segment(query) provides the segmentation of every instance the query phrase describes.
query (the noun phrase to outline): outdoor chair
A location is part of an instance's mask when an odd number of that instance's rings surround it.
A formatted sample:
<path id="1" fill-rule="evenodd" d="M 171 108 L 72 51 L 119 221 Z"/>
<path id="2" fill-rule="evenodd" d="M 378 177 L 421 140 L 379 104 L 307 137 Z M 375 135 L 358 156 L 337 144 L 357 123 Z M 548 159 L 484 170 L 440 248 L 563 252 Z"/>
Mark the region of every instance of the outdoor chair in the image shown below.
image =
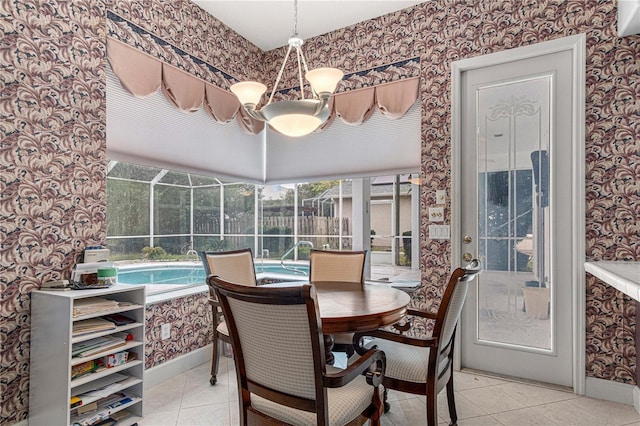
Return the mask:
<path id="1" fill-rule="evenodd" d="M 367 251 L 334 251 L 320 250 L 312 249 L 310 255 L 310 282 L 316 285 L 321 285 L 322 282 L 333 281 L 364 284 L 364 268 Z M 334 343 L 333 350 L 339 352 L 346 352 L 348 357 L 354 355 L 353 342 L 353 333 L 339 333 L 333 335 Z"/>
<path id="2" fill-rule="evenodd" d="M 206 275 L 216 275 L 226 280 L 239 284 L 250 286 L 256 286 L 256 278 L 253 257 L 251 249 L 242 249 L 240 250 L 216 252 L 210 251 L 203 251 L 200 253 L 205 270 Z M 212 309 L 213 325 L 213 355 L 212 359 L 210 385 L 215 385 L 217 381 L 217 374 L 219 366 L 219 340 L 229 344 L 231 343 L 229 335 L 228 328 L 223 316 L 221 307 L 214 292 L 210 289 L 209 294 L 209 303 Z"/>
<path id="3" fill-rule="evenodd" d="M 314 285 L 308 285 L 285 287 L 249 287 L 230 283 L 216 276 L 208 276 L 208 283 L 221 302 L 230 333 L 236 369 L 240 410 L 240 425 L 268 424 L 273 425 L 328 425 L 363 424 L 369 419 L 373 425 L 379 425 L 383 409 L 379 386 L 383 377 L 385 361 L 384 353 L 376 349 L 363 352 L 361 358 L 343 370 L 326 365 L 321 319 Z"/>
<path id="4" fill-rule="evenodd" d="M 432 336 L 425 338 L 413 338 L 385 330 L 378 330 L 371 332 L 356 333 L 354 337 L 355 350 L 360 354 L 364 353 L 374 347 L 384 351 L 386 355 L 386 370 L 383 382 L 385 411 L 388 411 L 387 394 L 388 389 L 415 394 L 426 395 L 426 405 L 428 426 L 438 425 L 437 408 L 437 395 L 446 385 L 450 424 L 457 425 L 457 415 L 454 396 L 453 379 L 453 358 L 455 333 L 470 282 L 477 276 L 481 269 L 481 261 L 473 260 L 467 267 L 454 270 L 448 282 L 444 296 L 436 313 L 427 312 L 408 308 L 407 315 L 435 320 Z M 411 327 L 405 323 L 396 329 L 405 331 Z"/>

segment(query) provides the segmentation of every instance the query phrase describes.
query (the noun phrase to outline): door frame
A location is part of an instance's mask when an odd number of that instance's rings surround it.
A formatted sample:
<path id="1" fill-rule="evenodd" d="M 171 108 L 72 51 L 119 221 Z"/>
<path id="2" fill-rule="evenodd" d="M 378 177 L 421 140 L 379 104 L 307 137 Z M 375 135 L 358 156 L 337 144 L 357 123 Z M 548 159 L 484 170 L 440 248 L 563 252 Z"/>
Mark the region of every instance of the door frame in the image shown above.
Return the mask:
<path id="1" fill-rule="evenodd" d="M 452 268 L 460 266 L 462 249 L 461 234 L 460 195 L 461 183 L 460 179 L 461 161 L 461 116 L 462 112 L 461 95 L 461 84 L 462 74 L 467 71 L 564 51 L 571 51 L 572 55 L 573 80 L 572 95 L 572 138 L 571 142 L 572 160 L 572 222 L 571 237 L 572 252 L 570 261 L 572 281 L 572 313 L 573 389 L 576 394 L 584 395 L 586 382 L 586 344 L 585 339 L 586 291 L 584 263 L 585 259 L 585 99 L 586 36 L 584 33 L 535 44 L 453 62 L 451 67 L 452 97 L 451 194 L 451 228 Z M 458 371 L 461 367 L 461 338 L 458 332 L 456 338 L 454 366 Z"/>

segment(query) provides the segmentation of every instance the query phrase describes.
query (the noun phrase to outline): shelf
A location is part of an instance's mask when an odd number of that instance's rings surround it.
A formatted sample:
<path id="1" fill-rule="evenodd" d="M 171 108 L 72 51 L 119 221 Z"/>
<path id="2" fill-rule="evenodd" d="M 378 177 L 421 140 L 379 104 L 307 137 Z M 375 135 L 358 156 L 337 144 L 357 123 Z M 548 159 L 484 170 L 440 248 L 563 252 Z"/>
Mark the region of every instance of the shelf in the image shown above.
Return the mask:
<path id="1" fill-rule="evenodd" d="M 82 398 L 82 405 L 87 405 L 104 397 L 117 392 L 122 392 L 137 384 L 142 383 L 142 379 L 132 376 L 116 373 L 98 379 L 81 386 L 77 386 L 74 390 L 72 396 L 80 397 L 81 395 L 101 390 L 109 386 L 107 393 L 101 396 L 86 396 Z M 123 380 L 127 380 L 126 384 L 120 384 Z"/>
<path id="2" fill-rule="evenodd" d="M 92 339 L 93 338 L 109 335 L 114 333 L 126 331 L 134 329 L 141 326 L 143 324 L 135 322 L 137 323 L 133 323 L 107 330 L 85 334 L 80 335 L 72 337 L 71 344 L 76 343 Z"/>
<path id="3" fill-rule="evenodd" d="M 31 292 L 31 342 L 29 412 L 29 426 L 71 425 L 76 420 L 89 419 L 95 412 L 71 417 L 78 412 L 76 408 L 70 408 L 70 398 L 81 394 L 85 408 L 89 405 L 119 393 L 131 394 L 133 401 L 107 410 L 106 415 L 127 409 L 131 416 L 118 422 L 118 426 L 135 424 L 142 419 L 144 386 L 145 286 L 116 285 L 106 289 L 101 289 L 54 292 L 35 290 Z M 107 330 L 98 330 L 85 334 L 73 336 L 73 328 L 79 321 L 122 313 L 135 322 L 119 325 Z M 89 361 L 97 360 L 121 352 L 129 352 L 131 359 L 126 363 L 110 368 L 102 367 L 97 371 L 71 380 L 70 374 L 73 367 Z M 88 356 L 73 358 L 73 346 L 87 346 L 89 339 L 112 340 L 120 338 L 121 346 L 98 349 L 101 351 Z M 118 302 L 106 305 L 106 309 L 88 314 L 73 317 L 74 308 L 91 301 L 85 299 L 97 297 Z M 129 341 L 124 340 L 129 334 L 134 338 Z M 79 324 L 85 328 L 91 324 Z"/>
<path id="4" fill-rule="evenodd" d="M 111 309 L 80 316 L 73 316 L 73 322 L 77 321 L 94 318 L 103 316 L 111 314 L 121 313 L 139 309 L 145 307 L 138 305 L 128 305 L 122 307 Z"/>
<path id="5" fill-rule="evenodd" d="M 71 359 L 71 366 L 75 366 L 84 362 L 93 360 L 101 358 L 108 355 L 118 353 L 124 351 L 141 346 L 143 343 L 139 341 L 129 341 L 124 345 L 107 349 L 103 351 L 90 356 L 82 357 L 75 357 Z"/>
<path id="6" fill-rule="evenodd" d="M 92 382 L 100 378 L 105 377 L 116 372 L 122 371 L 143 363 L 141 360 L 133 360 L 121 365 L 115 367 L 109 368 L 104 369 L 78 378 L 70 381 L 71 388 L 75 388 L 79 386 L 87 383 Z"/>
<path id="7" fill-rule="evenodd" d="M 103 407 L 98 407 L 95 412 L 87 413 L 83 414 L 79 416 L 70 416 L 70 424 L 79 424 L 81 425 L 86 424 L 90 425 L 99 420 L 108 418 L 111 415 L 118 412 L 126 409 L 129 407 L 142 401 L 142 398 L 136 396 L 124 395 L 132 400 L 131 401 L 113 408 Z"/>

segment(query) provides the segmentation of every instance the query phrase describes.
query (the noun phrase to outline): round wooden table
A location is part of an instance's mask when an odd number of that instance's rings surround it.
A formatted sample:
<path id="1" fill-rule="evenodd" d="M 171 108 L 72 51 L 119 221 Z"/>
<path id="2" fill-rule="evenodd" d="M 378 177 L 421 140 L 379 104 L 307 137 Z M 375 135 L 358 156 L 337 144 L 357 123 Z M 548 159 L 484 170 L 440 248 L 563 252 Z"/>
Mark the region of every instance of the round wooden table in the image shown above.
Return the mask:
<path id="1" fill-rule="evenodd" d="M 409 295 L 402 291 L 385 285 L 367 284 L 363 286 L 359 284 L 336 282 L 314 282 L 317 294 L 320 313 L 322 321 L 323 332 L 327 334 L 374 330 L 378 328 L 396 323 L 405 316 L 407 307 L 410 301 Z"/>
<path id="2" fill-rule="evenodd" d="M 397 323 L 406 315 L 407 306 L 410 301 L 410 296 L 405 292 L 383 284 L 365 284 L 338 282 L 312 282 L 316 290 L 319 309 L 322 322 L 322 330 L 325 335 L 325 350 L 328 364 L 333 364 L 333 356 L 331 352 L 333 345 L 333 339 L 332 334 L 375 330 L 381 327 Z M 281 287 L 293 285 L 302 285 L 302 282 L 282 282 L 266 285 Z"/>

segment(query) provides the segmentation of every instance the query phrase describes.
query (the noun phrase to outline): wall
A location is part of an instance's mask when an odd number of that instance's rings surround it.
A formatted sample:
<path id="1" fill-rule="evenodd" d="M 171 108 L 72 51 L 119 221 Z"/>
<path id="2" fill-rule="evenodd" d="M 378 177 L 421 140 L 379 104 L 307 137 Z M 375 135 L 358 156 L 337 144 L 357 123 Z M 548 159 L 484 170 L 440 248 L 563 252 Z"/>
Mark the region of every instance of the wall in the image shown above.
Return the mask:
<path id="1" fill-rule="evenodd" d="M 208 302 L 208 292 L 185 297 L 169 300 L 148 305 L 145 314 L 146 319 L 145 330 L 146 337 L 145 358 L 145 370 L 210 344 L 212 337 L 212 315 L 211 308 Z M 161 340 L 161 326 L 166 323 L 171 324 L 171 337 L 166 340 Z"/>
<path id="2" fill-rule="evenodd" d="M 46 3 L 31 1 L 2 1 L 3 30 L 2 59 L 10 65 L 2 71 L 2 138 L 2 224 L 1 282 L 2 288 L 1 425 L 11 424 L 27 418 L 28 398 L 30 303 L 29 292 L 44 280 L 67 276 L 83 246 L 105 241 L 105 41 L 107 25 L 105 1 L 71 0 Z M 586 106 L 586 172 L 587 256 L 593 259 L 617 259 L 640 260 L 640 191 L 638 182 L 640 158 L 638 60 L 640 56 L 638 36 L 615 38 L 615 2 L 600 0 L 509 0 L 490 2 L 436 0 L 306 41 L 305 48 L 308 63 L 337 66 L 348 72 L 417 56 L 421 58 L 422 150 L 422 210 L 435 203 L 435 190 L 450 188 L 450 67 L 452 61 L 579 33 L 587 33 Z M 131 43 L 221 85 L 226 78 L 222 74 L 184 55 L 185 51 L 228 68 L 227 72 L 240 78 L 274 72 L 281 50 L 268 52 L 263 62 L 254 60 L 262 55 L 252 46 L 186 0 L 118 2 L 108 8 L 157 35 L 132 37 Z M 635 369 L 634 324 L 635 306 L 631 300 L 590 277 L 587 288 L 587 375 L 632 384 Z M 432 283 L 444 283 L 451 262 L 449 242 L 422 238 L 420 258 L 424 287 L 412 303 L 426 310 L 437 304 L 443 288 Z M 422 214 L 421 233 L 426 235 L 427 219 Z M 113 25 L 109 31 L 124 31 L 119 25 Z M 271 66 L 262 71 L 260 63 Z"/>
<path id="3" fill-rule="evenodd" d="M 105 4 L 101 0 L 48 3 L 34 2 L 1 2 L 2 28 L 1 110 L 3 118 L 0 126 L 2 134 L 0 185 L 2 189 L 1 210 L 2 247 L 0 273 L 2 289 L 0 337 L 2 341 L 0 375 L 1 397 L 1 424 L 10 424 L 26 418 L 28 408 L 30 332 L 30 291 L 46 280 L 67 278 L 83 246 L 102 243 L 106 237 L 105 214 L 106 207 L 105 180 L 106 167 L 105 144 Z"/>

